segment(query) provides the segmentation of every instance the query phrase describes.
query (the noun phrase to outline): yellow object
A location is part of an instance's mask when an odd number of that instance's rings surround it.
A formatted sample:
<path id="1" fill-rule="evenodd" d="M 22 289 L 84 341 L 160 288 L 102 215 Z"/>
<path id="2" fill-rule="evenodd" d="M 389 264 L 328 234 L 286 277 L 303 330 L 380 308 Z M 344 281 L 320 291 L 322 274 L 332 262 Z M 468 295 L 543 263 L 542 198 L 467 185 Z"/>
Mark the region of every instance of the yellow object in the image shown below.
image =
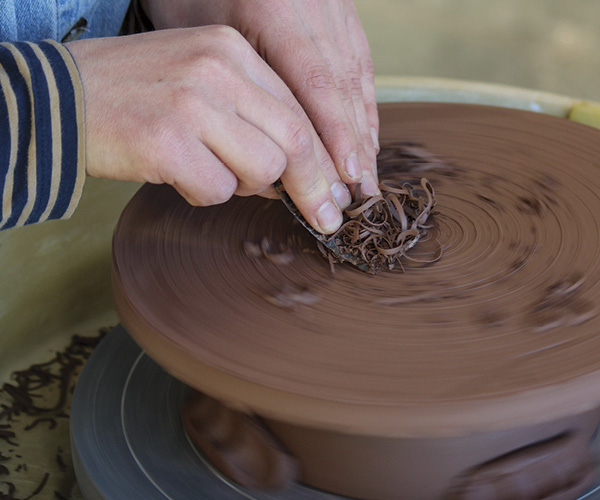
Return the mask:
<path id="1" fill-rule="evenodd" d="M 568 115 L 568 118 L 573 121 L 600 129 L 600 104 L 591 102 L 582 102 L 572 107 Z"/>

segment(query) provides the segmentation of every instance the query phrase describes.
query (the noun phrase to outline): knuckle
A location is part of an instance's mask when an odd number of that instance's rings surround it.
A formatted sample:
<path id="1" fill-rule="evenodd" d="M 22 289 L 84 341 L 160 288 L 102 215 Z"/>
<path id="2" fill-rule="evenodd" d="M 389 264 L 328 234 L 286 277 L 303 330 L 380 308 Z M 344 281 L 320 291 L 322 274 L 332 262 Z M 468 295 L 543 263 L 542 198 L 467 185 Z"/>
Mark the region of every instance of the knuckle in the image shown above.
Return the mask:
<path id="1" fill-rule="evenodd" d="M 337 175 L 335 164 L 331 158 L 328 155 L 327 157 L 319 161 L 319 168 L 327 180 L 328 180 L 332 183 L 339 178 L 338 173 Z"/>
<path id="2" fill-rule="evenodd" d="M 336 89 L 336 83 L 333 77 L 327 67 L 323 65 L 311 65 L 304 71 L 306 87 L 316 89 L 325 89 L 327 90 Z"/>
<path id="3" fill-rule="evenodd" d="M 182 44 L 180 59 L 182 65 L 181 70 L 184 76 L 196 77 L 200 75 L 193 73 L 194 69 L 210 74 L 211 65 L 215 65 L 216 68 L 226 66 L 227 59 L 238 52 L 240 47 L 244 47 L 245 41 L 241 34 L 233 28 L 226 26 L 214 25 L 204 27 L 201 31 L 196 32 L 192 38 L 186 44 Z"/>
<path id="4" fill-rule="evenodd" d="M 313 143 L 311 134 L 307 126 L 303 124 L 300 120 L 297 120 L 288 125 L 286 145 L 285 150 L 291 157 L 306 157 L 313 151 Z"/>
<path id="5" fill-rule="evenodd" d="M 277 148 L 277 152 L 274 153 L 271 158 L 267 163 L 268 167 L 265 172 L 264 187 L 268 187 L 271 183 L 272 184 L 280 178 L 285 169 L 287 165 L 287 161 L 284 152 Z"/>
<path id="6" fill-rule="evenodd" d="M 295 100 L 289 105 L 291 110 L 296 116 L 300 118 L 304 118 L 306 116 L 303 108 L 299 102 Z"/>
<path id="7" fill-rule="evenodd" d="M 348 71 L 347 74 L 351 95 L 354 97 L 358 97 L 362 96 L 362 87 L 361 78 L 359 72 L 355 71 Z"/>
<path id="8" fill-rule="evenodd" d="M 374 149 L 373 140 L 370 134 L 370 132 L 364 132 L 362 133 L 361 134 L 361 141 L 366 152 L 372 152 Z"/>
<path id="9" fill-rule="evenodd" d="M 362 58 L 360 62 L 360 66 L 362 74 L 370 78 L 374 78 L 375 71 L 374 68 L 374 64 L 371 58 L 369 57 L 365 57 L 367 58 Z"/>
<path id="10" fill-rule="evenodd" d="M 207 27 L 210 32 L 210 44 L 202 44 L 205 48 L 203 55 L 203 62 L 210 59 L 217 68 L 227 67 L 231 60 L 248 60 L 254 53 L 254 49 L 239 31 L 229 26 L 221 25 L 215 25 Z"/>
<path id="11" fill-rule="evenodd" d="M 367 116 L 373 124 L 378 122 L 377 116 L 378 118 L 378 108 L 376 103 L 374 102 L 369 101 L 365 101 L 365 108 Z"/>
<path id="12" fill-rule="evenodd" d="M 310 175 L 310 172 L 305 172 L 295 187 L 295 190 L 300 197 L 304 199 L 317 199 L 323 197 L 323 193 L 327 198 L 330 193 L 328 185 L 324 179 L 320 176 Z"/>
<path id="13" fill-rule="evenodd" d="M 263 191 L 280 178 L 286 166 L 286 159 L 284 154 L 280 150 L 280 153 L 273 155 L 269 158 L 265 159 L 265 161 L 260 163 L 260 166 L 250 173 L 249 178 L 244 178 L 244 184 L 248 187 L 252 189 L 253 193 L 257 193 Z"/>
<path id="14" fill-rule="evenodd" d="M 206 28 L 213 38 L 214 41 L 221 45 L 231 46 L 235 46 L 246 41 L 243 37 L 237 30 L 232 27 L 225 25 L 211 25 Z"/>
<path id="15" fill-rule="evenodd" d="M 351 124 L 347 121 L 336 120 L 330 123 L 326 130 L 321 136 L 334 144 L 338 144 L 341 149 L 346 149 L 349 151 L 355 150 L 356 146 L 353 140 L 349 140 L 355 136 L 354 130 Z"/>
<path id="16" fill-rule="evenodd" d="M 337 83 L 337 88 L 343 101 L 349 101 L 352 97 L 352 92 L 350 80 L 346 78 L 340 78 Z"/>
<path id="17" fill-rule="evenodd" d="M 181 168 L 174 173 L 174 181 L 169 183 L 175 186 L 190 204 L 196 206 L 209 206 L 221 204 L 227 202 L 233 195 L 237 189 L 238 185 L 237 180 L 234 176 L 225 176 L 218 178 L 213 178 L 207 183 L 200 183 L 193 177 L 182 175 Z M 183 168 L 193 168 L 189 163 Z"/>
<path id="18" fill-rule="evenodd" d="M 223 55 L 221 46 L 215 46 L 207 48 L 200 54 L 195 62 L 195 71 L 190 75 L 193 79 L 190 85 L 197 85 L 198 80 L 214 82 L 214 81 L 229 82 L 235 78 L 231 60 L 230 58 Z"/>

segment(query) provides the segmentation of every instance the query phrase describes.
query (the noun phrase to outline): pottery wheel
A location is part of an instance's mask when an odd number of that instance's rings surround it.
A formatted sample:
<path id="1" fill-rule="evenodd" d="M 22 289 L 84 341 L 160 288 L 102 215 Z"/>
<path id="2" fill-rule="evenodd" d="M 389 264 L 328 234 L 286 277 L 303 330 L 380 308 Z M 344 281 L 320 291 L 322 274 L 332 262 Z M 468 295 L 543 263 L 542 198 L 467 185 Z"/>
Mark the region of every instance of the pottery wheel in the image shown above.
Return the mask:
<path id="1" fill-rule="evenodd" d="M 127 500 L 138 498 L 149 500 L 186 500 L 190 498 L 201 500 L 339 500 L 343 497 L 320 492 L 299 484 L 277 494 L 256 492 L 239 487 L 223 476 L 200 454 L 187 438 L 181 423 L 180 408 L 186 389 L 185 385 L 171 377 L 141 351 L 122 327 L 116 327 L 103 341 L 86 365 L 78 381 L 72 407 L 71 432 L 74 465 L 78 482 L 86 500 Z"/>
<path id="2" fill-rule="evenodd" d="M 73 402 L 70 422 L 73 460 L 79 486 L 86 500 L 129 500 L 135 498 L 150 500 L 186 500 L 190 498 L 204 500 L 342 500 L 342 497 L 318 491 L 300 484 L 295 484 L 285 491 L 274 494 L 247 490 L 236 485 L 223 476 L 199 453 L 186 436 L 181 421 L 180 408 L 186 389 L 185 385 L 175 379 L 144 354 L 120 325 L 111 331 L 94 352 L 79 378 Z M 600 491 L 598 485 L 578 500 L 593 500 Z"/>
<path id="3" fill-rule="evenodd" d="M 278 201 L 238 197 L 221 206 L 194 209 L 169 187 L 145 185 L 125 209 L 114 236 L 114 286 L 117 308 L 125 327 L 150 356 L 181 381 L 231 404 L 288 422 L 383 436 L 445 435 L 529 424 L 593 408 L 600 403 L 598 312 L 600 305 L 600 132 L 559 118 L 520 111 L 475 105 L 406 103 L 381 105 L 381 177 L 416 181 L 425 176 L 435 188 L 438 203 L 433 225 L 411 253 L 412 259 L 427 260 L 442 247 L 442 259 L 428 264 L 405 260 L 404 272 L 392 271 L 371 276 L 346 265 L 336 265 L 334 274 L 308 234 Z M 394 160 L 394 140 L 419 144 L 442 161 L 428 169 L 401 169 Z"/>

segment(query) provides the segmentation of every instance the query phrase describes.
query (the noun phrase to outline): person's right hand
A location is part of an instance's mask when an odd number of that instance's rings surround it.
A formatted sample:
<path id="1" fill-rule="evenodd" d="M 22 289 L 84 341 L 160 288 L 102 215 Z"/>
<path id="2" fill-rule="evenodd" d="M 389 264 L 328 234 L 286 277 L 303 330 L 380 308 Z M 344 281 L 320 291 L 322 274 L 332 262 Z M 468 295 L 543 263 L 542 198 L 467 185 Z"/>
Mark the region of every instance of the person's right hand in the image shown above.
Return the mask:
<path id="1" fill-rule="evenodd" d="M 347 187 L 340 179 L 332 161 L 303 110 L 287 87 L 240 34 L 231 27 L 210 26 L 201 28 L 166 30 L 125 37 L 84 40 L 66 44 L 79 68 L 85 93 L 87 172 L 90 176 L 173 185 L 191 204 L 204 206 L 224 202 L 234 194 L 245 196 L 255 194 L 272 195 L 271 184 L 280 177 L 286 190 L 309 223 L 320 233 L 333 233 L 342 222 L 341 210 L 352 201 Z"/>

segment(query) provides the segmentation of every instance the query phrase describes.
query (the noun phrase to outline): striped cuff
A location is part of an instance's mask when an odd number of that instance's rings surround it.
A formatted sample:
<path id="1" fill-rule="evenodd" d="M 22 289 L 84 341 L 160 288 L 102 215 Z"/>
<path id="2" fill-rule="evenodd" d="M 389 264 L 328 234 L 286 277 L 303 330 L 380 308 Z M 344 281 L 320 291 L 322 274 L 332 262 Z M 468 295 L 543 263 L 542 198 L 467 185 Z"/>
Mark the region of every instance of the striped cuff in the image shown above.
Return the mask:
<path id="1" fill-rule="evenodd" d="M 1 210 L 0 229 L 40 222 L 51 219 L 67 218 L 71 216 L 80 198 L 85 178 L 85 144 L 83 94 L 80 78 L 72 57 L 64 46 L 50 40 L 39 43 L 18 42 L 13 44 L 0 43 L 0 200 Z"/>

